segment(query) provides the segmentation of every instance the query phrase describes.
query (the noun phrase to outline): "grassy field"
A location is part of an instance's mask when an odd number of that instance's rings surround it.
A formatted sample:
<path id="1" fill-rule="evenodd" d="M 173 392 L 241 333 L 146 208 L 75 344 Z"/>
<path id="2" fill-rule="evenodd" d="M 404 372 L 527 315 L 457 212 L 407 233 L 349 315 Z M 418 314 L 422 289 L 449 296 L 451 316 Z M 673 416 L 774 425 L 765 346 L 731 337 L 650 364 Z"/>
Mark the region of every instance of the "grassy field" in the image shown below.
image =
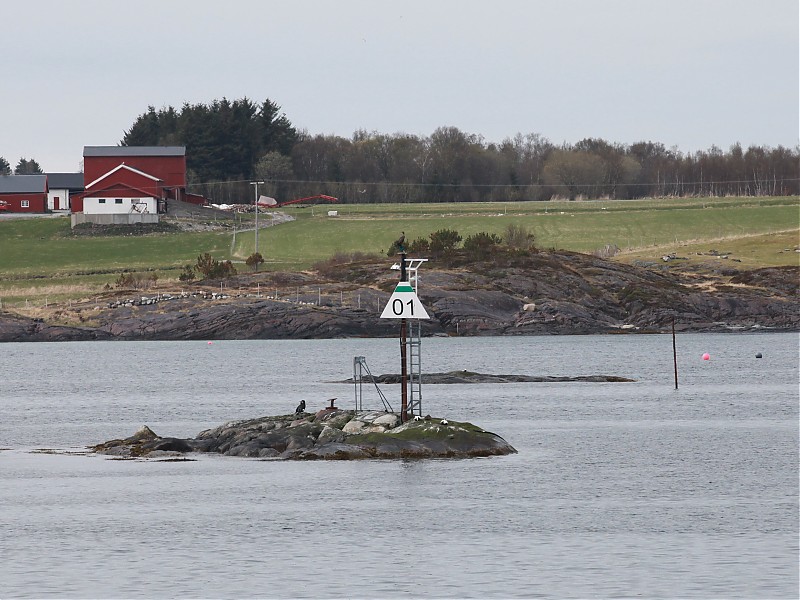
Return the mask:
<path id="1" fill-rule="evenodd" d="M 410 241 L 444 228 L 457 230 L 463 237 L 482 231 L 501 234 L 509 224 L 523 225 L 535 234 L 537 247 L 591 252 L 610 244 L 620 248 L 619 260 L 658 260 L 662 254 L 675 252 L 681 255 L 715 250 L 730 252 L 742 261 L 737 268 L 784 264 L 797 265 L 800 228 L 800 198 L 667 199 L 631 201 L 345 205 L 285 209 L 295 221 L 259 230 L 259 249 L 267 261 L 263 268 L 277 270 L 305 269 L 337 252 L 361 252 L 383 256 L 402 230 Z M 182 265 L 193 264 L 200 253 L 209 252 L 217 258 L 241 262 L 255 250 L 254 231 L 216 232 L 163 234 L 139 237 L 72 237 L 67 218 L 29 219 L 0 219 L 0 298 L 8 304 L 32 298 L 53 300 L 90 295 L 113 283 L 122 270 L 155 271 L 162 281 L 175 280 Z M 328 210 L 338 210 L 338 217 L 328 217 Z M 262 214 L 261 224 L 269 223 L 269 217 Z"/>
<path id="2" fill-rule="evenodd" d="M 523 225 L 536 235 L 536 246 L 590 252 L 613 244 L 625 251 L 659 249 L 670 245 L 757 236 L 800 231 L 800 198 L 769 198 L 769 199 L 657 200 L 630 202 L 585 202 L 490 204 L 483 203 L 394 205 L 347 205 L 333 208 L 339 212 L 337 217 L 327 217 L 327 207 L 291 209 L 297 221 L 259 232 L 259 249 L 269 263 L 282 268 L 305 267 L 338 251 L 345 252 L 359 251 L 383 254 L 403 230 L 408 240 L 424 237 L 437 230 L 447 228 L 457 230 L 463 237 L 483 231 L 501 235 L 509 224 Z M 251 233 L 237 237 L 234 257 L 241 260 L 254 251 L 254 239 Z"/>
<path id="3" fill-rule="evenodd" d="M 79 237 L 70 235 L 69 218 L 58 218 L 0 221 L 0 271 L 4 276 L 67 275 L 108 270 L 163 268 L 175 268 L 188 262 L 194 262 L 198 254 L 206 251 L 226 255 L 230 248 L 230 234 L 214 232 L 163 234 L 149 236 L 113 237 Z"/>

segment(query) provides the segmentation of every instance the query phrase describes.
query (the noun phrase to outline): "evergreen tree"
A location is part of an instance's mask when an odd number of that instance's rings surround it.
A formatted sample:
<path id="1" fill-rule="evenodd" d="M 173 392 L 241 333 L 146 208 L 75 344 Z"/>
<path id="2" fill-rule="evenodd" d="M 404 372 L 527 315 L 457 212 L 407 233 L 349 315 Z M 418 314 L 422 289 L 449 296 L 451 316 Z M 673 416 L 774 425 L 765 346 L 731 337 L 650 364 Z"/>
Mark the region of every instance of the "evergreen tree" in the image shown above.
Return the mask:
<path id="1" fill-rule="evenodd" d="M 149 106 L 147 113 L 139 116 L 131 128 L 125 133 L 121 144 L 125 146 L 148 146 L 159 145 L 159 115 L 153 106 Z"/>
<path id="2" fill-rule="evenodd" d="M 261 125 L 261 155 L 268 152 L 279 152 L 285 155 L 289 155 L 298 140 L 298 133 L 284 114 L 280 112 L 281 107 L 268 99 L 262 103 L 257 115 Z"/>
<path id="3" fill-rule="evenodd" d="M 171 106 L 157 110 L 149 105 L 147 112 L 139 116 L 131 127 L 124 134 L 121 144 L 125 146 L 144 145 L 185 145 L 187 150 L 187 168 L 193 173 L 193 178 L 202 182 L 251 179 L 254 175 L 257 162 L 267 153 L 276 151 L 288 157 L 297 140 L 298 134 L 286 116 L 280 112 L 280 106 L 269 100 L 264 101 L 260 106 L 245 98 L 231 101 L 224 97 L 209 104 L 184 104 L 178 112 Z"/>
<path id="4" fill-rule="evenodd" d="M 4 157 L 0 157 L 0 176 L 6 176 L 11 175 L 11 168 L 9 163 Z"/>
<path id="5" fill-rule="evenodd" d="M 44 174 L 40 166 L 36 160 L 32 159 L 29 160 L 21 157 L 14 171 L 16 175 Z"/>

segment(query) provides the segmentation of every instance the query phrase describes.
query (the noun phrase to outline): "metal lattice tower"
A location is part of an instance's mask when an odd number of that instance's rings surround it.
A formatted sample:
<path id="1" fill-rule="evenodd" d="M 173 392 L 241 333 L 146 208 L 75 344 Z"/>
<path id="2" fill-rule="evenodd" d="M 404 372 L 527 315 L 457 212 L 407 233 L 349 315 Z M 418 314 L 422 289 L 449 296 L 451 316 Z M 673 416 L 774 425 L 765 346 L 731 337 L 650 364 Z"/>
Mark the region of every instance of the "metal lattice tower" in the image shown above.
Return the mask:
<path id="1" fill-rule="evenodd" d="M 407 343 L 409 363 L 409 396 L 408 411 L 411 416 L 418 416 L 422 417 L 422 382 L 421 359 L 421 320 L 416 320 L 409 323 L 409 334 L 407 337 Z"/>

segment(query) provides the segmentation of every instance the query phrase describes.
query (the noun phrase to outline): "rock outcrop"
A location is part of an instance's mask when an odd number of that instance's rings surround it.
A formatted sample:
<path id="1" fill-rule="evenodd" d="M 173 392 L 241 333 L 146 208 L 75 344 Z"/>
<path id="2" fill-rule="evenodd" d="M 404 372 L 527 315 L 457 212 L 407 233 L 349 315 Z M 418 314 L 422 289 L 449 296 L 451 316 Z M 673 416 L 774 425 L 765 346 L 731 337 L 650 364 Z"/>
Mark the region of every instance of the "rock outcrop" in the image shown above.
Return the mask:
<path id="1" fill-rule="evenodd" d="M 76 341 L 107 340 L 113 337 L 109 332 L 95 327 L 79 327 L 54 324 L 49 324 L 41 318 L 27 318 L 17 315 L 0 311 L 0 342 L 29 341 Z"/>
<path id="2" fill-rule="evenodd" d="M 456 261 L 436 269 L 433 262 L 426 269 L 419 295 L 432 319 L 422 322 L 422 335 L 528 335 L 657 332 L 669 331 L 674 318 L 677 331 L 716 331 L 761 330 L 794 331 L 800 329 L 799 267 L 777 267 L 725 275 L 701 275 L 630 266 L 583 254 L 564 252 L 540 252 L 521 255 L 498 256 L 484 262 Z M 121 297 L 120 292 L 109 292 L 103 299 L 83 306 L 53 308 L 51 314 L 32 319 L 0 311 L 0 341 L 271 339 L 313 339 L 359 337 L 387 337 L 397 335 L 397 322 L 378 318 L 398 279 L 384 264 L 371 262 L 363 264 L 346 264 L 321 274 L 255 274 L 228 281 L 226 289 L 245 290 L 222 294 L 211 285 L 198 284 L 179 296 L 163 295 L 162 299 Z M 255 290 L 274 289 L 273 297 L 266 298 Z M 327 296 L 320 303 L 322 288 Z"/>
<path id="3" fill-rule="evenodd" d="M 146 425 L 129 438 L 108 441 L 90 448 L 96 452 L 121 458 L 168 457 L 195 452 L 202 452 L 253 458 L 296 460 L 348 460 L 374 458 L 386 459 L 409 458 L 466 458 L 512 454 L 517 451 L 501 437 L 471 424 L 426 417 L 413 419 L 401 424 L 398 414 L 375 412 L 361 413 L 329 407 L 314 414 L 300 414 L 266 417 L 228 423 L 200 433 L 194 438 L 186 439 L 158 436 Z"/>
<path id="4" fill-rule="evenodd" d="M 618 376 L 604 375 L 576 376 L 533 376 L 514 374 L 486 374 L 462 370 L 443 373 L 422 373 L 422 379 L 425 384 L 463 384 L 496 383 L 585 382 L 607 382 L 611 383 L 634 382 L 634 380 Z M 392 384 L 401 383 L 402 374 L 383 374 L 371 378 L 367 375 L 362 381 L 371 383 Z M 354 383 L 353 377 L 336 383 Z"/>

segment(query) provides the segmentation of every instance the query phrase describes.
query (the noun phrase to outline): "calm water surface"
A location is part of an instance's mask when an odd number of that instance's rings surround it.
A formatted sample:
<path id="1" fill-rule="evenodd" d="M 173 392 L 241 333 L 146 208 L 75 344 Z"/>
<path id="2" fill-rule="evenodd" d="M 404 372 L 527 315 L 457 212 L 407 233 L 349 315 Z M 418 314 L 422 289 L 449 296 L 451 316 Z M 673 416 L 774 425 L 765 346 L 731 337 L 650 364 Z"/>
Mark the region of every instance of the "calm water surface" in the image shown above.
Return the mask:
<path id="1" fill-rule="evenodd" d="M 69 450 L 129 434 L 145 423 L 161 435 L 189 436 L 229 420 L 290 412 L 302 398 L 312 411 L 337 396 L 340 407 L 352 406 L 353 386 L 331 382 L 352 377 L 352 357 L 365 355 L 373 374 L 398 372 L 399 349 L 395 340 L 264 341 L 0 344 L 0 593 L 0 598 L 323 597 L 798 598 L 798 334 L 736 335 L 678 335 L 680 390 L 673 390 L 672 347 L 669 336 L 580 336 L 520 338 L 435 338 L 422 341 L 425 371 L 466 370 L 537 375 L 620 375 L 638 380 L 627 384 L 561 383 L 425 386 L 424 409 L 432 415 L 475 422 L 503 436 L 519 450 L 519 455 L 472 460 L 380 461 L 295 463 L 208 456 L 189 462 L 120 461 L 98 456 L 40 453 L 40 449 Z M 399 386 L 382 386 L 390 401 L 399 405 Z M 365 402 L 380 407 L 378 395 L 365 388 Z"/>

